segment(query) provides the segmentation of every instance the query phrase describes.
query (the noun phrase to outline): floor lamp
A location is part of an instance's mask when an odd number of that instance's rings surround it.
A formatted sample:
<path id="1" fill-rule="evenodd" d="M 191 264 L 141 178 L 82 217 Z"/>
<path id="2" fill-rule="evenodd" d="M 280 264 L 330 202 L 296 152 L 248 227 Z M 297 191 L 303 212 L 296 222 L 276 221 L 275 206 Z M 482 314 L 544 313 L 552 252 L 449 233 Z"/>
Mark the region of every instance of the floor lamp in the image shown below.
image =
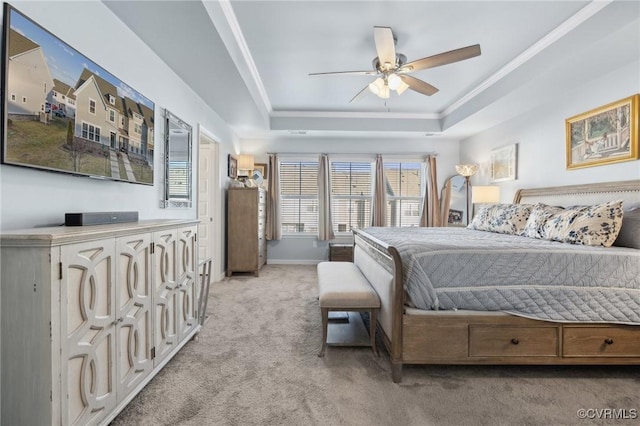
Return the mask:
<path id="1" fill-rule="evenodd" d="M 470 221 L 470 190 L 469 192 L 470 184 L 470 177 L 474 175 L 478 170 L 478 164 L 461 164 L 455 166 L 457 173 L 465 178 L 466 190 L 466 224 L 468 225 Z"/>

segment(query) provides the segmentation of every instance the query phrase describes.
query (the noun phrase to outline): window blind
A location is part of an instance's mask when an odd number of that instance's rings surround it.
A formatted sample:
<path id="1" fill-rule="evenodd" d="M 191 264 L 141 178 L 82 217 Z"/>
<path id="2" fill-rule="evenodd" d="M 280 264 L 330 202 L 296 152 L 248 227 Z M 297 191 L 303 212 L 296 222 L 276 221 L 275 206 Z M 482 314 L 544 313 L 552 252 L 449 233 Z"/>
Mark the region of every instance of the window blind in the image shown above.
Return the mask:
<path id="1" fill-rule="evenodd" d="M 372 173 L 372 162 L 331 162 L 331 171 L 332 215 L 334 231 L 339 232 L 348 232 L 353 228 L 362 228 L 368 226 L 371 222 Z"/>
<path id="2" fill-rule="evenodd" d="M 384 163 L 385 182 L 387 187 L 387 226 L 404 227 L 419 226 L 420 218 L 420 207 L 422 203 L 422 192 L 421 183 L 422 163 L 406 163 L 396 162 L 396 163 Z"/>
<path id="3" fill-rule="evenodd" d="M 282 222 L 282 233 L 318 233 L 318 189 L 317 176 L 318 162 L 280 162 L 280 175 Z"/>

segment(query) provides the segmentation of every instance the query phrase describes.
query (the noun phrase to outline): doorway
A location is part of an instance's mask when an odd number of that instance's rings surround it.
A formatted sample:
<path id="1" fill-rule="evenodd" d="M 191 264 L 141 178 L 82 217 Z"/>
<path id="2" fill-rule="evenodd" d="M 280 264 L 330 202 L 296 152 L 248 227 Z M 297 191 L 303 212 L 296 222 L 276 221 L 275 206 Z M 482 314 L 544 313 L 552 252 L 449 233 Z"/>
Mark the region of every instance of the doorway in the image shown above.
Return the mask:
<path id="1" fill-rule="evenodd" d="M 198 171 L 198 219 L 200 220 L 198 240 L 198 254 L 201 261 L 208 258 L 212 258 L 212 277 L 214 281 L 219 281 L 222 274 L 222 230 L 221 225 L 222 221 L 221 206 L 222 206 L 219 171 L 219 143 L 214 135 L 199 125 L 198 130 L 199 139 L 198 148 L 198 160 L 199 164 Z"/>

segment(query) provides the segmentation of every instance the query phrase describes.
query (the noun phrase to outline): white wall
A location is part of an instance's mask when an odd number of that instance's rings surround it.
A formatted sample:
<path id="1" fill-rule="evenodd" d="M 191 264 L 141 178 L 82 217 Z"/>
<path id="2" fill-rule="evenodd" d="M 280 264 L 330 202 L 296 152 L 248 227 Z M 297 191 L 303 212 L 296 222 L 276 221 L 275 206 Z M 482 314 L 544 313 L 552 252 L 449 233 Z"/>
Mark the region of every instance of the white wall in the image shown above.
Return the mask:
<path id="1" fill-rule="evenodd" d="M 226 186 L 226 156 L 238 142 L 231 130 L 215 112 L 194 92 L 127 27 L 102 3 L 97 1 L 81 2 L 13 1 L 13 5 L 20 11 L 151 100 L 155 103 L 155 132 L 154 185 L 150 186 L 93 179 L 6 165 L 0 166 L 0 230 L 5 230 L 64 223 L 64 212 L 97 211 L 138 211 L 140 219 L 197 218 L 196 203 L 189 209 L 161 209 L 164 147 L 162 111 L 166 108 L 192 126 L 194 130 L 194 147 L 197 147 L 197 125 L 200 124 L 215 135 L 220 143 L 220 167 L 222 185 Z M 197 164 L 197 149 L 194 153 L 194 164 Z M 193 188 L 197 187 L 195 172 Z"/>
<path id="2" fill-rule="evenodd" d="M 565 119 L 632 95 L 640 92 L 640 62 L 636 61 L 614 70 L 582 86 L 558 93 L 550 103 L 460 142 L 460 162 L 477 162 L 482 166 L 478 174 L 472 177 L 472 184 L 489 184 L 489 161 L 491 149 L 500 147 L 514 143 L 518 143 L 518 180 L 501 183 L 501 202 L 511 202 L 517 188 L 527 188 L 638 179 L 640 175 L 640 161 L 632 161 L 573 170 L 566 170 L 565 147 Z"/>
<path id="3" fill-rule="evenodd" d="M 405 154 L 407 158 L 421 159 L 428 153 L 434 153 L 438 155 L 437 162 L 438 187 L 441 188 L 447 178 L 456 174 L 454 166 L 459 162 L 459 142 L 455 140 L 447 140 L 430 137 L 415 139 L 382 138 L 380 137 L 372 138 L 344 139 L 339 137 L 333 138 L 321 138 L 311 136 L 285 137 L 274 140 L 243 140 L 241 144 L 242 153 L 254 154 L 256 162 L 267 163 L 267 152 L 288 153 L 301 153 L 313 155 L 315 159 L 319 153 L 327 153 L 336 158 L 352 158 L 356 161 L 366 155 L 374 161 L 375 154 L 401 159 Z M 318 241 L 316 235 L 302 235 L 288 236 L 284 235 L 281 241 L 272 241 L 268 243 L 267 257 L 269 263 L 314 263 L 328 259 L 328 242 Z M 348 242 L 351 238 L 337 238 Z"/>

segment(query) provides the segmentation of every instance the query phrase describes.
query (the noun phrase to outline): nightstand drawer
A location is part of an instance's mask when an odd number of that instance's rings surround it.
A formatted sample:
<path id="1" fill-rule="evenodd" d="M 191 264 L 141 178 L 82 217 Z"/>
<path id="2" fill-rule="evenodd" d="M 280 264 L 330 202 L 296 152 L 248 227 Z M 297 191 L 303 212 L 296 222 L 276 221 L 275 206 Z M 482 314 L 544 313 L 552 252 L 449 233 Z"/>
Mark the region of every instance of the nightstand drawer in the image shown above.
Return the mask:
<path id="1" fill-rule="evenodd" d="M 640 327 L 634 326 L 606 327 L 577 327 L 563 326 L 563 355 L 566 357 L 640 357 Z"/>
<path id="2" fill-rule="evenodd" d="M 525 327 L 469 325 L 469 356 L 488 357 L 546 356 L 558 356 L 558 346 L 559 340 L 557 327 Z"/>
<path id="3" fill-rule="evenodd" d="M 353 246 L 349 244 L 329 244 L 329 261 L 344 261 L 353 262 Z"/>

